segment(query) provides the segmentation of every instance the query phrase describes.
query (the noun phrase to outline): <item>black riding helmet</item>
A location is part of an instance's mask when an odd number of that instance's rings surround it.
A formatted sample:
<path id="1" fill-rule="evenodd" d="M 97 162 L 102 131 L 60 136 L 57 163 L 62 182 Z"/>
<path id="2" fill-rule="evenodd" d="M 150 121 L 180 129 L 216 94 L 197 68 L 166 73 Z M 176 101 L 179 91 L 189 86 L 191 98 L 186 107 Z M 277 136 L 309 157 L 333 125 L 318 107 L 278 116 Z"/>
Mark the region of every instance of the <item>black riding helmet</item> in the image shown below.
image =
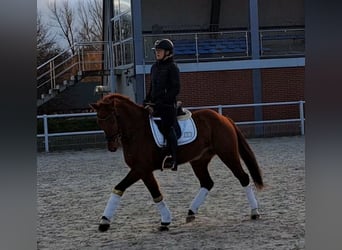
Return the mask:
<path id="1" fill-rule="evenodd" d="M 162 39 L 160 40 L 155 41 L 154 45 L 154 49 L 163 49 L 167 51 L 170 51 L 170 55 L 171 53 L 172 55 L 174 46 L 171 40 L 167 39 Z"/>

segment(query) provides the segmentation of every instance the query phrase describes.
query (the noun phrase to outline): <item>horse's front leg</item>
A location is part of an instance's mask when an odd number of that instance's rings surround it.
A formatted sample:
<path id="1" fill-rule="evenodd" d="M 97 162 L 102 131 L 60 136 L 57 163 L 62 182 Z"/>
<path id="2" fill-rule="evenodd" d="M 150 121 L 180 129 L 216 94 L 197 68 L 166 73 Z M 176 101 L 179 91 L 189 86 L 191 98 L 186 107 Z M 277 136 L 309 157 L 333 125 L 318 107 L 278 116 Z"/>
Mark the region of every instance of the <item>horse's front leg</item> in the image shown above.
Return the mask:
<path id="1" fill-rule="evenodd" d="M 168 230 L 168 226 L 171 222 L 172 219 L 170 211 L 164 200 L 159 188 L 159 186 L 152 172 L 148 174 L 145 174 L 142 178 L 143 181 L 145 185 L 148 189 L 160 213 L 161 217 L 161 225 L 159 229 L 159 230 L 163 231 L 167 231 Z"/>
<path id="2" fill-rule="evenodd" d="M 103 232 L 108 230 L 110 226 L 111 219 L 112 219 L 121 200 L 121 197 L 126 189 L 133 184 L 138 181 L 141 177 L 140 173 L 136 171 L 132 170 L 131 170 L 122 181 L 113 188 L 112 193 L 108 201 L 100 221 L 99 227 L 99 231 Z"/>

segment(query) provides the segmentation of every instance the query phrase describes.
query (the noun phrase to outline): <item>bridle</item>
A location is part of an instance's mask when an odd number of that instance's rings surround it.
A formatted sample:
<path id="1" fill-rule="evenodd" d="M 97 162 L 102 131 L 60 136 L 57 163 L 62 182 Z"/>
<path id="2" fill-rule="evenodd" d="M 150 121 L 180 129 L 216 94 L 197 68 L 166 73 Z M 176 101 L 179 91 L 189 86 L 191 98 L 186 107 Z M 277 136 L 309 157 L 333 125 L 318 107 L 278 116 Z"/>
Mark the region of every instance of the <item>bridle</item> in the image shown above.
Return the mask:
<path id="1" fill-rule="evenodd" d="M 114 142 L 121 138 L 121 132 L 119 128 L 118 127 L 118 131 L 112 135 L 107 135 L 105 132 L 105 137 L 108 143 L 109 142 Z M 111 113 L 107 116 L 105 118 L 101 118 L 97 116 L 97 119 L 100 121 L 106 121 L 110 119 L 111 118 L 115 119 L 117 124 L 118 120 L 118 119 L 114 112 L 113 112 Z"/>

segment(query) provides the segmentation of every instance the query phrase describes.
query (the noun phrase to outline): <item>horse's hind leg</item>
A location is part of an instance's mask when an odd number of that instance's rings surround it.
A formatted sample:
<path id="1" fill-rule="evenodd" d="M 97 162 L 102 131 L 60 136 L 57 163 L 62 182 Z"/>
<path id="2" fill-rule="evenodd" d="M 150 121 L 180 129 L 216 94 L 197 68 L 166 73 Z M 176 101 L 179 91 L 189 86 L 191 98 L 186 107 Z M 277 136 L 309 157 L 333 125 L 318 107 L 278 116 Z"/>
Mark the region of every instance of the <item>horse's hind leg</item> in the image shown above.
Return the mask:
<path id="1" fill-rule="evenodd" d="M 212 157 L 212 155 L 208 153 L 201 158 L 201 159 L 194 161 L 190 162 L 193 170 L 200 183 L 200 188 L 197 194 L 192 201 L 188 211 L 188 214 L 186 218 L 186 222 L 194 221 L 195 217 L 195 216 L 198 212 L 199 207 L 203 204 L 208 193 L 212 188 L 214 184 L 213 180 L 212 180 L 208 171 L 208 165 Z"/>
<path id="2" fill-rule="evenodd" d="M 169 209 L 165 202 L 164 203 L 163 197 L 160 191 L 159 186 L 152 172 L 151 173 L 145 174 L 142 178 L 143 181 L 145 185 L 148 189 L 160 213 L 161 217 L 161 225 L 160 230 L 168 230 L 167 226 L 171 223 L 172 217 L 171 219 L 171 214 Z"/>
<path id="3" fill-rule="evenodd" d="M 247 199 L 251 208 L 251 218 L 253 219 L 257 219 L 261 216 L 260 215 L 258 211 L 258 204 L 252 187 L 250 184 L 250 180 L 249 176 L 244 170 L 242 167 L 239 156 L 236 150 L 232 152 L 218 153 L 219 158 L 227 165 L 234 175 L 240 182 L 240 183 L 244 189 L 245 193 L 246 193 Z"/>

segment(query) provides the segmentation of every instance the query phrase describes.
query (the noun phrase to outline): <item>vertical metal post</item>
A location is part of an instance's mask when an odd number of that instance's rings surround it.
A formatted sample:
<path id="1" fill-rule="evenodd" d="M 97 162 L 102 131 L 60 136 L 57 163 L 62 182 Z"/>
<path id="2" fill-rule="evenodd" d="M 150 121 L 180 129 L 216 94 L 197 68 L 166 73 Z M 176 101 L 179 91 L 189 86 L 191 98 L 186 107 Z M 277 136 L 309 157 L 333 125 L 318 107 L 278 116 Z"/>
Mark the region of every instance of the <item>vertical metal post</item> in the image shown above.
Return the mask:
<path id="1" fill-rule="evenodd" d="M 199 60 L 199 54 L 198 41 L 198 37 L 196 32 L 195 34 L 195 41 L 196 55 L 196 61 L 198 64 Z"/>
<path id="2" fill-rule="evenodd" d="M 145 73 L 141 74 L 137 74 L 137 65 L 145 65 L 144 55 L 147 55 L 147 46 L 144 46 L 144 38 L 142 34 L 142 13 L 141 0 L 135 0 L 131 2 L 132 19 L 133 25 L 133 36 L 134 62 L 135 68 L 134 66 L 135 79 L 134 83 L 135 93 L 136 102 L 142 104 L 146 94 L 145 87 Z"/>
<path id="3" fill-rule="evenodd" d="M 264 53 L 263 48 L 263 40 L 262 42 L 263 38 L 263 34 L 261 30 L 259 33 L 259 37 L 260 51 L 261 57 Z"/>
<path id="4" fill-rule="evenodd" d="M 249 46 L 248 41 L 248 33 L 246 30 L 245 35 L 245 39 L 246 51 L 246 55 L 248 58 L 249 54 L 249 48 L 248 44 Z"/>
<path id="5" fill-rule="evenodd" d="M 54 62 L 53 60 L 49 62 L 50 66 L 50 89 L 53 89 L 54 87 L 54 69 L 55 71 L 54 66 Z"/>
<path id="6" fill-rule="evenodd" d="M 105 40 L 107 43 L 107 56 L 105 56 L 105 66 L 106 64 L 108 71 L 109 69 L 109 78 L 107 83 L 110 87 L 112 93 L 116 91 L 116 81 L 114 73 L 114 61 L 113 40 L 113 21 L 112 19 L 114 15 L 114 10 L 113 1 L 104 1 L 103 4 L 103 18 L 104 26 L 103 24 L 104 32 L 104 36 Z"/>
<path id="7" fill-rule="evenodd" d="M 80 47 L 78 47 L 77 52 L 78 64 L 77 62 L 78 66 L 78 71 L 82 71 L 81 66 L 81 62 L 80 51 Z"/>
<path id="8" fill-rule="evenodd" d="M 305 134 L 304 121 L 305 120 L 304 115 L 304 101 L 299 101 L 299 109 L 300 113 L 301 127 L 301 135 L 304 135 Z"/>
<path id="9" fill-rule="evenodd" d="M 222 114 L 222 105 L 218 105 L 218 110 L 219 114 L 223 115 Z"/>
<path id="10" fill-rule="evenodd" d="M 259 40 L 260 42 L 259 35 L 259 25 L 258 6 L 258 0 L 249 0 L 249 23 L 250 27 L 251 43 L 251 47 L 252 59 L 258 59 L 260 58 L 260 54 L 259 49 L 260 51 L 260 47 Z"/>
<path id="11" fill-rule="evenodd" d="M 82 44 L 81 49 L 81 61 L 82 69 L 80 70 L 85 71 L 85 58 L 84 51 L 84 47 Z"/>
<path id="12" fill-rule="evenodd" d="M 48 122 L 47 118 L 48 118 L 46 114 L 44 114 L 43 117 L 44 133 L 45 148 L 45 152 L 49 152 L 49 148 L 48 133 Z"/>
<path id="13" fill-rule="evenodd" d="M 260 59 L 259 28 L 258 4 L 258 0 L 249 0 L 249 23 L 250 27 L 251 45 L 251 55 L 253 60 L 257 60 Z M 252 68 L 253 90 L 253 97 L 254 103 L 262 103 L 262 86 L 261 73 L 260 68 Z M 254 116 L 256 121 L 263 121 L 263 110 L 262 106 L 256 106 L 254 109 Z M 256 124 L 255 129 L 256 136 L 263 135 L 263 124 Z"/>
<path id="14" fill-rule="evenodd" d="M 109 80 L 110 84 L 111 92 L 116 92 L 116 86 L 114 72 L 114 57 L 113 46 L 113 42 L 111 36 L 111 31 L 110 33 L 110 38 L 108 43 L 109 49 L 109 58 L 110 74 L 110 78 Z"/>

